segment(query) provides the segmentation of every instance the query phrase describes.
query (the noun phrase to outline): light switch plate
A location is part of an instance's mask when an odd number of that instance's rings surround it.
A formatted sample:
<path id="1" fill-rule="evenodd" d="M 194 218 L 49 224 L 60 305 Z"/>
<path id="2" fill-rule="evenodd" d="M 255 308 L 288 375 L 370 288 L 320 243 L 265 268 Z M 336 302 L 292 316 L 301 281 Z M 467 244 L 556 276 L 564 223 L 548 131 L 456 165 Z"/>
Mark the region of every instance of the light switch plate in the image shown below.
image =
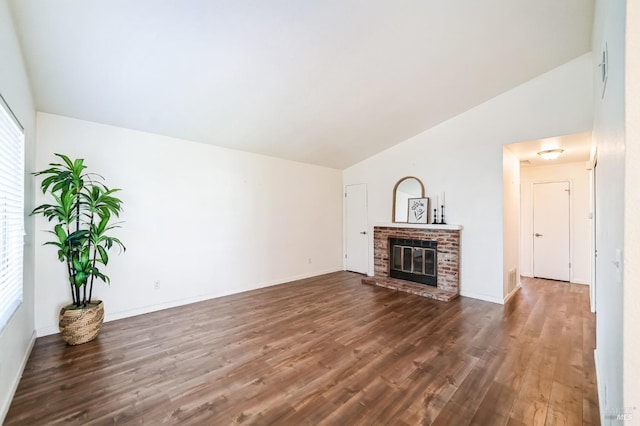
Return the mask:
<path id="1" fill-rule="evenodd" d="M 623 263 L 623 250 L 619 248 L 617 248 L 615 252 L 615 264 L 617 269 L 616 274 L 616 278 L 618 283 L 622 283 Z"/>

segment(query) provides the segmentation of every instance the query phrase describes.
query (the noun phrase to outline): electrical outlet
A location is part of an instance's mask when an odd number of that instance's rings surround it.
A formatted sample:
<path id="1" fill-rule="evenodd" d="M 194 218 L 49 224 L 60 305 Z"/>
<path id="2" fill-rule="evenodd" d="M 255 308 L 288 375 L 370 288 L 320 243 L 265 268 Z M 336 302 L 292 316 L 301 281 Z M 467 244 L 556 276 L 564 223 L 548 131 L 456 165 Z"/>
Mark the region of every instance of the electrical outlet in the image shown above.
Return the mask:
<path id="1" fill-rule="evenodd" d="M 154 283 L 154 289 L 158 290 L 159 288 L 160 290 L 160 281 L 156 280 Z"/>

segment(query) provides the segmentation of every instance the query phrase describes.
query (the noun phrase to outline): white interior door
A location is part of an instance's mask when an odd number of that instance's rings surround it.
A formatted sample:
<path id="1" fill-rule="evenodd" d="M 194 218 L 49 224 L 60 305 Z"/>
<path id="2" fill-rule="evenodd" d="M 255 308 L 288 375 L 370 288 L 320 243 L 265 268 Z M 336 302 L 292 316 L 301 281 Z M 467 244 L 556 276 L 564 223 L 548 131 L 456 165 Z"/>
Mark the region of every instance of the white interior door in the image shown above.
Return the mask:
<path id="1" fill-rule="evenodd" d="M 564 281 L 570 281 L 570 191 L 569 182 L 551 182 L 549 183 L 537 183 L 533 185 L 534 274 L 535 277 Z"/>
<path id="2" fill-rule="evenodd" d="M 368 238 L 367 231 L 368 227 L 367 214 L 367 189 L 366 184 L 358 184 L 345 186 L 346 222 L 346 270 L 364 274 L 368 273 Z"/>

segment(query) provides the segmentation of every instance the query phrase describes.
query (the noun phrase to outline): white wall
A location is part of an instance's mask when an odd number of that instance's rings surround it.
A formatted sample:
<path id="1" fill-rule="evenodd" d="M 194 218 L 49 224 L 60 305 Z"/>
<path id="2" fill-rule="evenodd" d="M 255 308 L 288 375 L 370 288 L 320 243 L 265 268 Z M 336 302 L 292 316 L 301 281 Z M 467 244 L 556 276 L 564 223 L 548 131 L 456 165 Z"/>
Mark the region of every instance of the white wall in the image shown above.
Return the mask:
<path id="1" fill-rule="evenodd" d="M 624 340 L 623 349 L 624 393 L 623 402 L 625 407 L 636 407 L 634 414 L 634 424 L 640 424 L 640 355 L 640 308 L 640 232 L 640 192 L 637 187 L 640 180 L 640 145 L 640 1 L 627 1 L 626 51 L 625 62 L 626 106 L 625 111 L 626 163 L 633 166 L 625 168 L 625 197 L 624 288 Z"/>
<path id="2" fill-rule="evenodd" d="M 520 188 L 521 184 L 520 167 L 519 159 L 508 148 L 504 147 L 503 150 L 503 293 L 505 298 L 511 297 L 519 287 L 519 273 L 516 273 L 516 284 L 510 289 L 509 276 L 510 271 L 514 268 L 518 269 L 520 253 L 520 219 L 521 215 L 520 208 Z"/>
<path id="3" fill-rule="evenodd" d="M 446 213 L 448 223 L 464 225 L 461 237 L 461 295 L 502 303 L 505 296 L 503 290 L 503 187 L 503 145 L 523 141 L 592 130 L 592 62 L 590 54 L 586 54 L 403 142 L 344 171 L 344 184 L 368 183 L 369 194 L 369 224 L 391 221 L 392 191 L 397 180 L 408 175 L 419 177 L 425 185 L 426 196 L 433 196 L 446 191 Z M 373 274 L 373 250 L 370 251 L 369 274 Z M 370 248 L 374 244 L 370 235 Z"/>
<path id="4" fill-rule="evenodd" d="M 570 216 L 571 228 L 570 233 L 571 261 L 570 281 L 575 283 L 590 284 L 591 280 L 591 261 L 593 252 L 591 248 L 592 222 L 589 218 L 591 197 L 590 192 L 589 173 L 585 162 L 533 167 L 522 167 L 521 172 L 522 194 L 521 201 L 522 205 L 521 218 L 521 274 L 529 277 L 533 276 L 533 204 L 532 188 L 534 183 L 558 181 L 569 181 L 571 189 L 570 200 Z"/>
<path id="5" fill-rule="evenodd" d="M 598 373 L 599 400 L 604 424 L 609 424 L 610 419 L 603 418 L 624 408 L 622 395 L 623 359 L 623 288 L 622 265 L 616 267 L 616 258 L 624 243 L 624 194 L 625 154 L 624 71 L 625 1 L 596 0 L 592 45 L 595 95 L 593 137 L 597 147 L 596 186 L 596 248 L 597 252 L 595 281 L 597 318 L 596 331 L 596 369 Z M 608 50 L 608 76 L 604 95 L 598 67 L 605 44 Z"/>
<path id="6" fill-rule="evenodd" d="M 123 218 L 126 222 L 118 234 L 128 248 L 123 256 L 112 255 L 107 269 L 112 281 L 110 287 L 99 282 L 94 290 L 95 295 L 105 301 L 106 319 L 115 319 L 208 298 L 220 296 L 342 269 L 342 192 L 340 171 L 211 146 L 203 144 L 47 114 L 38 113 L 37 169 L 44 168 L 57 152 L 84 159 L 87 165 L 107 178 L 111 186 L 122 188 L 121 197 L 125 203 Z M 42 230 L 49 228 L 44 220 L 37 219 L 36 328 L 39 335 L 56 332 L 58 307 L 70 302 L 64 267 L 57 260 L 54 248 L 41 246 L 48 236 Z M 154 281 L 160 281 L 160 289 L 154 290 Z"/>
<path id="7" fill-rule="evenodd" d="M 27 215 L 25 221 L 27 235 L 25 239 L 23 302 L 7 325 L 0 333 L 0 424 L 7 412 L 35 337 L 33 316 L 34 310 L 34 287 L 33 280 L 34 258 L 34 243 L 33 220 Z M 35 147 L 35 115 L 31 92 L 18 41 L 15 33 L 11 16 L 6 0 L 0 0 L 0 92 L 25 128 L 26 146 L 26 169 L 33 167 Z M 25 209 L 28 213 L 33 207 L 34 188 L 30 178 L 25 181 Z"/>

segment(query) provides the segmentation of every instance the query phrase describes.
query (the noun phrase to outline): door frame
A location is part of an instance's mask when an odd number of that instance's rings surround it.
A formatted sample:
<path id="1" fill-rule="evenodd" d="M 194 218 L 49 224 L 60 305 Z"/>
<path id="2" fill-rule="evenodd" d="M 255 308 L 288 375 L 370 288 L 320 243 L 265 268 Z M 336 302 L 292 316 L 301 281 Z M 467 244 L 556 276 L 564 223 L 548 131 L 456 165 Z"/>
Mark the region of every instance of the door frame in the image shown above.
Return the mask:
<path id="1" fill-rule="evenodd" d="M 592 231 L 591 246 L 591 272 L 590 295 L 590 302 L 591 312 L 596 313 L 597 306 L 596 293 L 597 279 L 596 281 L 597 255 L 597 230 L 596 219 L 597 189 L 596 191 L 597 183 L 597 150 L 593 155 L 593 159 L 590 165 L 591 168 L 590 173 L 591 197 L 590 203 L 592 226 L 591 233 Z"/>
<path id="2" fill-rule="evenodd" d="M 569 260 L 570 264 L 569 273 L 569 282 L 573 282 L 574 276 L 573 230 L 573 183 L 571 179 L 548 179 L 546 180 L 536 180 L 532 181 L 530 190 L 531 196 L 531 224 L 532 232 L 534 229 L 534 211 L 535 207 L 534 196 L 534 185 L 538 184 L 553 183 L 568 183 L 569 187 Z M 535 250 L 534 246 L 535 242 L 535 238 L 532 234 L 531 239 L 531 273 L 534 274 L 535 254 Z"/>

